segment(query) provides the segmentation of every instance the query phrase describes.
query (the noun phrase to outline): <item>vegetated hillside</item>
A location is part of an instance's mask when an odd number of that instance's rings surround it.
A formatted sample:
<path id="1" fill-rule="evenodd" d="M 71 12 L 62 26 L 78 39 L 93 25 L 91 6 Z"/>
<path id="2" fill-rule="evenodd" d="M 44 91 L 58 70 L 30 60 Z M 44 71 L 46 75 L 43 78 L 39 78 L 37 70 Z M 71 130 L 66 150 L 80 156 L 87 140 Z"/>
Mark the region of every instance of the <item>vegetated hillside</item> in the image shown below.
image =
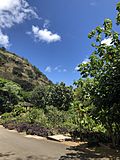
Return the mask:
<path id="1" fill-rule="evenodd" d="M 28 62 L 28 60 L 20 57 L 14 53 L 9 52 L 4 49 L 6 48 L 0 48 L 0 77 L 10 80 L 11 80 L 17 83 L 25 90 L 29 91 L 31 90 L 36 86 L 40 84 L 45 85 L 53 83 L 37 68 Z"/>

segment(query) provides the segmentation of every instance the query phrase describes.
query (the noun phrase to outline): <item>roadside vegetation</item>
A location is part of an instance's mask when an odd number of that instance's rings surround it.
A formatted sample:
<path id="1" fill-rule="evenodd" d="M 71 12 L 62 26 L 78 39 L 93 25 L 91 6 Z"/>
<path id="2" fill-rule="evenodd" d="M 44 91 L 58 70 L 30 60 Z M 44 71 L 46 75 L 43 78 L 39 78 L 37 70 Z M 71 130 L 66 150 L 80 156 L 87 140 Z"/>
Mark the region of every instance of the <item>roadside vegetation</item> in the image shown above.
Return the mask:
<path id="1" fill-rule="evenodd" d="M 0 100 L 1 124 L 7 128 L 12 129 L 16 129 L 20 132 L 24 131 L 28 134 L 46 136 L 58 133 L 67 134 L 69 133 L 72 136 L 73 140 L 77 140 L 78 138 L 82 141 L 88 141 L 88 145 L 98 145 L 101 143 L 109 144 L 110 146 L 115 148 L 120 147 L 120 121 L 119 123 L 120 115 L 120 34 L 116 31 L 114 31 L 114 27 L 119 27 L 120 23 L 120 3 L 118 3 L 116 8 L 117 10 L 116 26 L 111 23 L 113 22 L 109 19 L 105 19 L 103 25 L 97 27 L 89 33 L 88 38 L 94 38 L 94 42 L 92 44 L 93 48 L 93 52 L 90 56 L 88 62 L 79 65 L 79 71 L 82 77 L 74 83 L 75 87 L 67 86 L 62 82 L 58 84 L 43 85 L 39 85 L 35 87 L 32 91 L 27 91 L 27 89 L 23 89 L 20 85 L 14 82 L 1 78 L 0 79 Z M 103 39 L 111 40 L 109 41 L 112 43 L 108 44 L 102 43 Z"/>

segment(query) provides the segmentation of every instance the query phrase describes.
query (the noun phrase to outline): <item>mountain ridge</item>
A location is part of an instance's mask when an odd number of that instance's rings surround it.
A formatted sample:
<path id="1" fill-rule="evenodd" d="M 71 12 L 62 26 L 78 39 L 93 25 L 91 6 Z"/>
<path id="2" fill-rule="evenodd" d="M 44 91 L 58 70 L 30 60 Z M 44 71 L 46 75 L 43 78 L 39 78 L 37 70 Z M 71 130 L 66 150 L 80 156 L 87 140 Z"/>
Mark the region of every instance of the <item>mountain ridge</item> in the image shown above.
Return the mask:
<path id="1" fill-rule="evenodd" d="M 28 91 L 32 90 L 35 86 L 40 85 L 47 85 L 52 84 L 52 81 L 49 80 L 46 76 L 46 75 L 41 72 L 38 68 L 34 66 L 26 59 L 21 57 L 15 53 L 10 52 L 8 51 L 3 47 L 4 48 L 0 48 L 0 77 L 4 78 L 5 79 L 11 80 L 19 84 L 23 89 Z"/>

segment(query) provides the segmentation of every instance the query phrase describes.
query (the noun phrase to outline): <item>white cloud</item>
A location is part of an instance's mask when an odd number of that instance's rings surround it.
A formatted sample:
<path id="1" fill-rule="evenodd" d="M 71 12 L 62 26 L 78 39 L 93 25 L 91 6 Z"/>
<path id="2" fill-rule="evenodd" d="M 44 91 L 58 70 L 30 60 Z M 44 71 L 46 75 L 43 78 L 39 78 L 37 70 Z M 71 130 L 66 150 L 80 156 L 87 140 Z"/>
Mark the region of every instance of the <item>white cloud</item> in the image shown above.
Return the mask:
<path id="1" fill-rule="evenodd" d="M 51 66 L 47 66 L 45 69 L 45 72 L 49 72 L 49 74 L 52 70 Z"/>
<path id="2" fill-rule="evenodd" d="M 94 1 L 92 2 L 90 2 L 90 6 L 96 6 L 96 2 Z"/>
<path id="3" fill-rule="evenodd" d="M 63 69 L 63 72 L 67 72 L 67 69 Z"/>
<path id="4" fill-rule="evenodd" d="M 60 69 L 61 67 L 61 65 L 59 65 L 55 67 L 54 70 L 56 71 Z"/>
<path id="5" fill-rule="evenodd" d="M 9 47 L 9 37 L 7 35 L 3 34 L 1 30 L 0 31 L 0 42 L 1 46 L 5 47 L 5 48 Z"/>
<path id="6" fill-rule="evenodd" d="M 45 72 L 49 72 L 49 73 L 53 71 L 56 72 L 60 73 L 63 72 L 67 72 L 67 69 L 62 69 L 61 65 L 59 65 L 53 68 L 51 66 L 47 66 L 45 69 Z"/>
<path id="7" fill-rule="evenodd" d="M 108 38 L 103 40 L 102 39 L 101 44 L 104 44 L 108 46 L 114 45 L 112 43 L 112 38 Z"/>
<path id="8" fill-rule="evenodd" d="M 50 24 L 50 20 L 47 19 L 44 21 L 43 28 L 48 28 Z"/>
<path id="9" fill-rule="evenodd" d="M 30 6 L 26 0 L 0 0 L 0 30 L 3 30 L 5 28 L 11 28 L 13 25 L 22 23 L 23 22 L 27 19 L 30 19 L 31 17 L 38 18 L 38 17 L 33 8 L 31 7 Z M 2 31 L 1 32 L 1 37 L 4 37 L 4 39 L 7 45 L 5 46 L 8 46 L 9 41 L 9 37 L 6 35 L 3 36 Z M 4 42 L 0 42 L 1 45 L 3 45 L 2 43 Z"/>
<path id="10" fill-rule="evenodd" d="M 60 69 L 57 70 L 59 73 L 63 71 Z"/>
<path id="11" fill-rule="evenodd" d="M 90 60 L 87 58 L 83 60 L 82 64 L 85 64 L 89 62 Z"/>
<path id="12" fill-rule="evenodd" d="M 59 73 L 62 72 L 67 72 L 67 69 L 64 68 L 64 69 L 60 66 L 62 65 L 60 65 L 56 66 L 53 70 L 59 72 Z"/>
<path id="13" fill-rule="evenodd" d="M 37 18 L 38 17 L 36 13 L 35 12 L 32 7 L 31 8 L 26 0 L 6 0 L 2 1 L 4 0 L 0 1 L 0 27 L 3 28 L 7 27 L 8 28 L 12 27 L 14 24 L 18 24 L 23 22 L 25 19 L 29 19 L 31 17 Z"/>
<path id="14" fill-rule="evenodd" d="M 55 71 L 58 70 L 59 67 L 58 66 L 54 68 Z"/>
<path id="15" fill-rule="evenodd" d="M 78 65 L 77 65 L 74 70 L 76 71 L 80 70 L 79 69 Z"/>
<path id="16" fill-rule="evenodd" d="M 89 62 L 90 60 L 87 58 L 85 58 L 82 62 L 81 64 L 85 64 Z M 77 71 L 79 71 L 80 67 L 78 65 L 74 68 L 74 72 Z"/>
<path id="17" fill-rule="evenodd" d="M 32 32 L 34 36 L 34 38 L 40 41 L 41 41 L 45 42 L 50 43 L 58 41 L 62 40 L 61 39 L 61 37 L 57 34 L 55 32 L 55 34 L 50 31 L 47 29 L 41 29 L 37 26 L 34 26 L 33 24 L 32 28 Z"/>

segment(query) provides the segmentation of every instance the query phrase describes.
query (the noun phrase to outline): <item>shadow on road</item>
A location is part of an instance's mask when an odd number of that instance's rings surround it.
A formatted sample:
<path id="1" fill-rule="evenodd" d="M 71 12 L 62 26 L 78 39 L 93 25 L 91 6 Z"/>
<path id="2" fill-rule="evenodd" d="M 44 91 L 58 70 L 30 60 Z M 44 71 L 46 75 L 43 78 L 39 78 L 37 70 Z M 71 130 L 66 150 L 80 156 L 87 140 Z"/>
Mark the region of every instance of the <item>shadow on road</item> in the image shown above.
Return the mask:
<path id="1" fill-rule="evenodd" d="M 16 154 L 9 152 L 6 153 L 0 153 L 0 158 L 3 157 L 9 157 Z"/>
<path id="2" fill-rule="evenodd" d="M 54 158 L 44 156 L 40 156 L 38 157 L 33 155 L 27 156 L 23 158 L 17 157 L 18 156 L 13 153 L 9 152 L 5 153 L 0 153 L 0 160 L 1 160 L 5 159 L 3 160 L 57 160 Z M 1 159 L 1 158 L 2 158 L 2 159 Z"/>
<path id="3" fill-rule="evenodd" d="M 103 158 L 105 160 L 120 160 L 120 150 L 118 150 L 110 149 L 110 148 L 105 146 L 93 147 L 88 147 L 87 144 L 81 144 L 77 146 L 72 146 L 68 148 L 67 149 L 67 154 L 60 157 L 59 160 L 100 160 Z M 0 160 L 58 160 L 54 157 L 50 157 L 42 155 L 40 156 L 32 155 L 24 156 L 26 155 L 21 156 L 15 155 L 17 154 L 10 152 L 6 152 L 8 153 L 0 153 Z"/>
<path id="4" fill-rule="evenodd" d="M 101 146 L 102 147 L 93 147 L 95 148 L 91 147 L 93 148 L 88 147 L 86 144 L 82 144 L 80 145 L 72 147 L 74 146 L 72 146 L 68 148 L 67 149 L 68 153 L 66 155 L 62 156 L 61 156 L 59 160 L 87 160 L 91 159 L 95 160 L 98 159 L 96 160 L 100 159 L 99 160 L 103 158 L 107 160 L 120 160 L 120 150 L 118 151 L 111 149 L 110 148 Z"/>
<path id="5" fill-rule="evenodd" d="M 28 157 L 21 159 L 23 158 L 17 158 L 14 160 L 56 160 L 56 159 L 49 157 L 44 156 L 40 156 L 38 157 L 34 156 L 30 155 L 32 156 L 26 156 Z"/>

